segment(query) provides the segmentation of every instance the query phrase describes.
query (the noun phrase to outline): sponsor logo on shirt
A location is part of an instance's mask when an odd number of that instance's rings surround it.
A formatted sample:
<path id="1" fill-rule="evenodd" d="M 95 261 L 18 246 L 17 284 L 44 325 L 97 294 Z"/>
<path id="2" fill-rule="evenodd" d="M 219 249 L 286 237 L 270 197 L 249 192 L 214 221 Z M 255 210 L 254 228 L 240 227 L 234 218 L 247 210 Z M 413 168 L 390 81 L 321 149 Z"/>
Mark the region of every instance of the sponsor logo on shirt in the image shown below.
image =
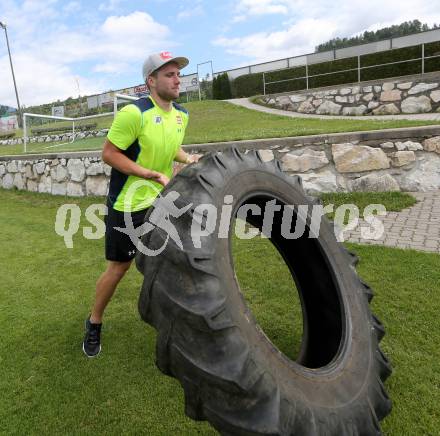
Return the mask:
<path id="1" fill-rule="evenodd" d="M 182 125 L 182 118 L 179 114 L 178 116 L 177 114 L 176 119 L 177 124 Z"/>
<path id="2" fill-rule="evenodd" d="M 161 116 L 154 116 L 154 120 L 155 124 L 159 124 L 163 121 L 162 120 Z"/>

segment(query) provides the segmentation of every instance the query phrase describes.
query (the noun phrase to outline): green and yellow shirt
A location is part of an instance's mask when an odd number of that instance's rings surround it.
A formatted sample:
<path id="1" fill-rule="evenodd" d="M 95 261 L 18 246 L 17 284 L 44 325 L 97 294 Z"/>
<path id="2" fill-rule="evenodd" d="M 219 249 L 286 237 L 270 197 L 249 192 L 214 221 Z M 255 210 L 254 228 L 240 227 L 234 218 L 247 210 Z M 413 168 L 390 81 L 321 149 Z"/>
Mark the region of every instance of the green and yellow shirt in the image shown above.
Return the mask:
<path id="1" fill-rule="evenodd" d="M 127 157 L 143 167 L 165 174 L 167 177 L 171 177 L 173 169 L 173 161 L 182 143 L 188 122 L 188 111 L 174 102 L 171 111 L 167 112 L 160 108 L 150 95 L 126 106 L 118 112 L 113 122 L 107 137 L 113 144 L 123 151 Z M 150 206 L 163 188 L 161 184 L 151 180 L 145 180 L 141 178 L 124 174 L 112 167 L 108 199 L 110 204 L 115 210 L 132 212 L 145 209 Z"/>

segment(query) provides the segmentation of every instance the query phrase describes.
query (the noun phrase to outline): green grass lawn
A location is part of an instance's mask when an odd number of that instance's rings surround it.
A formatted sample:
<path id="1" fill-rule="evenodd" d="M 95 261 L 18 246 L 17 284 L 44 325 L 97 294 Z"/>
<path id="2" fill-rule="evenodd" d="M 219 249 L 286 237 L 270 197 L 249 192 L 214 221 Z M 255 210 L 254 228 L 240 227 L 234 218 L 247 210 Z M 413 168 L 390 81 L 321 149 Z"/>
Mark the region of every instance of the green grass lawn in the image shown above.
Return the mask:
<path id="1" fill-rule="evenodd" d="M 339 206 L 346 204 L 355 204 L 358 208 L 362 217 L 364 210 L 369 204 L 376 204 L 383 205 L 387 211 L 398 211 L 412 206 L 418 201 L 411 194 L 394 191 L 396 192 L 361 192 L 339 193 L 323 193 L 320 197 L 324 205 L 333 204 L 333 212 L 327 214 L 327 218 L 334 219 L 334 213 Z M 343 223 L 347 223 L 349 218 L 347 213 Z"/>
<path id="2" fill-rule="evenodd" d="M 184 142 L 186 144 L 193 144 L 226 141 L 308 135 L 337 132 L 365 131 L 370 130 L 438 124 L 434 121 L 389 120 L 337 119 L 333 120 L 323 119 L 293 118 L 263 113 L 220 101 L 204 101 L 200 102 L 192 102 L 185 104 L 190 113 L 190 121 Z M 55 143 L 37 143 L 29 144 L 28 152 L 43 152 L 85 150 L 92 150 L 101 149 L 103 142 L 103 138 L 92 138 L 54 148 L 45 148 Z M 0 154 L 22 154 L 24 145 L 0 146 Z M 113 118 L 111 116 L 97 119 L 100 127 L 109 127 Z"/>
<path id="3" fill-rule="evenodd" d="M 397 192 L 352 192 L 348 193 L 325 193 L 320 196 L 324 204 L 333 204 L 336 210 L 340 205 L 354 203 L 361 211 L 370 204 L 380 204 L 384 205 L 387 211 L 400 211 L 403 209 L 413 206 L 417 201 L 415 197 L 407 193 Z"/>
<path id="4" fill-rule="evenodd" d="M 76 199 L 24 192 L 0 190 L 2 201 L 0 212 L 1 277 L 0 298 L 1 363 L 0 392 L 0 434 L 91 434 L 212 435 L 217 434 L 207 423 L 190 421 L 183 413 L 183 393 L 178 381 L 163 375 L 155 366 L 155 331 L 139 319 L 137 303 L 142 277 L 134 267 L 124 279 L 107 311 L 103 331 L 103 353 L 97 358 L 89 361 L 82 352 L 83 323 L 92 301 L 94 284 L 104 267 L 103 240 L 86 240 L 82 235 L 82 227 L 90 224 L 83 219 L 72 249 L 67 249 L 62 238 L 54 232 L 55 213 L 61 204 L 74 203 L 79 205 L 83 213 L 88 205 L 103 202 L 103 198 Z M 371 285 L 377 294 L 371 305 L 388 330 L 381 345 L 393 363 L 394 373 L 385 384 L 394 403 L 393 413 L 382 422 L 385 435 L 438 435 L 440 394 L 440 318 L 437 311 L 440 306 L 440 256 L 436 254 L 371 246 L 348 244 L 360 257 L 358 272 Z M 237 276 L 248 301 L 260 325 L 276 345 L 288 355 L 295 356 L 301 331 L 298 299 L 293 290 L 292 280 L 280 257 L 267 240 L 235 241 L 233 251 Z"/>

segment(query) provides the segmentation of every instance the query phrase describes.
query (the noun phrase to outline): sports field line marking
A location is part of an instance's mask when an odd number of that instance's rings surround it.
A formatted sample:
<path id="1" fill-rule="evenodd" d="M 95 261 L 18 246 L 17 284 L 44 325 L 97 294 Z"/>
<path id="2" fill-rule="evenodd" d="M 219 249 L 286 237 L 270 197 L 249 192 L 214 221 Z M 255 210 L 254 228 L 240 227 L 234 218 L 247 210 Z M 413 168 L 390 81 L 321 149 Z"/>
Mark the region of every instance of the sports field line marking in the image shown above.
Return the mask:
<path id="1" fill-rule="evenodd" d="M 64 143 L 52 145 L 45 147 L 45 149 L 53 148 L 58 147 L 64 145 L 70 144 L 73 142 L 68 142 Z"/>

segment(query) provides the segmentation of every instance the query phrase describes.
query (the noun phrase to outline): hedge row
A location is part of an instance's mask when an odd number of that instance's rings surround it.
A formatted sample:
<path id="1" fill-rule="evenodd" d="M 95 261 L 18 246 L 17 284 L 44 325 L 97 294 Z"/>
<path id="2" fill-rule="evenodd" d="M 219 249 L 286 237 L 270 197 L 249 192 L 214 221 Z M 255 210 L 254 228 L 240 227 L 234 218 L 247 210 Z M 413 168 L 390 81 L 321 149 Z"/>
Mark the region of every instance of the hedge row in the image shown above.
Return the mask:
<path id="1" fill-rule="evenodd" d="M 32 133 L 37 135 L 44 134 L 62 132 L 67 132 L 72 130 L 72 128 L 68 126 L 59 126 L 59 127 L 37 128 L 33 128 L 31 129 Z M 75 126 L 75 131 L 82 131 L 94 129 L 97 127 L 97 123 L 89 123 L 87 124 L 83 124 L 79 126 Z"/>
<path id="2" fill-rule="evenodd" d="M 247 97 L 255 95 L 259 95 L 263 94 L 263 73 L 256 73 L 254 74 L 249 74 L 240 76 L 235 79 L 232 83 L 232 90 L 234 97 L 239 98 L 243 97 Z"/>
<path id="3" fill-rule="evenodd" d="M 361 69 L 360 80 L 366 81 L 406 75 L 418 74 L 422 72 L 420 60 L 413 60 L 422 57 L 422 45 L 390 50 L 360 56 L 360 66 L 365 68 Z M 326 86 L 339 85 L 358 81 L 358 56 L 327 62 L 309 65 L 308 70 L 309 76 L 318 74 L 333 73 L 316 77 L 309 77 L 309 88 L 314 88 Z M 307 89 L 306 79 L 302 78 L 307 74 L 304 66 L 265 73 L 266 83 L 289 79 L 294 79 L 283 82 L 266 84 L 266 93 L 277 93 Z M 247 97 L 264 94 L 263 73 L 241 75 L 232 82 L 232 90 L 234 97 Z M 425 43 L 425 57 L 440 55 L 440 42 Z M 440 71 L 440 58 L 425 59 L 425 72 Z M 408 62 L 385 66 L 376 66 L 382 64 L 408 60 Z M 356 69 L 355 71 L 345 71 L 343 70 Z"/>
<path id="4" fill-rule="evenodd" d="M 287 91 L 292 90 L 298 90 L 302 89 L 306 87 L 306 79 L 303 78 L 306 76 L 306 66 L 301 66 L 283 70 L 271 72 L 265 74 L 266 83 L 269 82 L 273 82 L 281 80 L 286 80 L 285 82 L 277 83 L 270 83 L 266 85 L 266 92 L 274 93 Z"/>
<path id="5" fill-rule="evenodd" d="M 425 57 L 434 56 L 439 56 L 440 54 L 440 42 L 434 42 L 429 44 L 425 44 Z M 440 57 L 432 59 L 425 59 L 425 72 L 429 72 L 438 71 L 440 70 Z"/>
<path id="6" fill-rule="evenodd" d="M 338 85 L 342 83 L 348 83 L 358 81 L 358 75 L 357 71 L 345 71 L 352 69 L 357 68 L 358 64 L 358 60 L 356 56 L 351 58 L 346 58 L 323 63 L 309 65 L 309 75 L 327 74 L 322 76 L 314 77 L 309 78 L 309 88 L 313 88 L 327 86 Z"/>
<path id="7" fill-rule="evenodd" d="M 15 132 L 11 132 L 9 133 L 0 133 L 0 140 L 7 139 L 9 139 L 15 137 Z"/>

